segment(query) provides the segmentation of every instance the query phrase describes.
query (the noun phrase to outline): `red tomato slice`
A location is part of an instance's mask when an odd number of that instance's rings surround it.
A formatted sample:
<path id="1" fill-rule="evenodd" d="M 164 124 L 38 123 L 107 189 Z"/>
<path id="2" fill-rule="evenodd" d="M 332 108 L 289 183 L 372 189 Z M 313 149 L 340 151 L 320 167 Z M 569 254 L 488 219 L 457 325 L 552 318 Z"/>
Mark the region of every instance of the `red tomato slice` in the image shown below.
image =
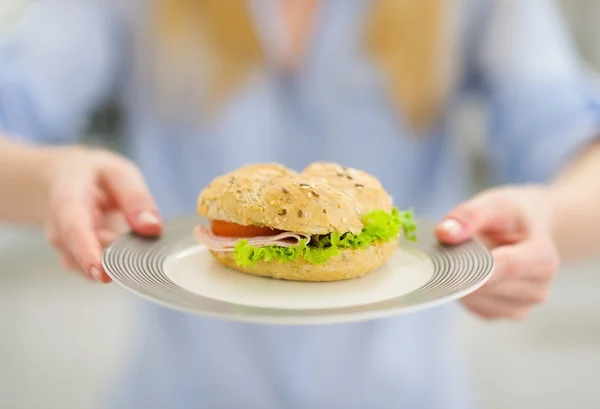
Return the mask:
<path id="1" fill-rule="evenodd" d="M 267 227 L 251 226 L 245 226 L 234 223 L 213 220 L 211 223 L 212 230 L 216 235 L 224 237 L 247 237 L 268 236 L 280 234 L 282 231 Z"/>

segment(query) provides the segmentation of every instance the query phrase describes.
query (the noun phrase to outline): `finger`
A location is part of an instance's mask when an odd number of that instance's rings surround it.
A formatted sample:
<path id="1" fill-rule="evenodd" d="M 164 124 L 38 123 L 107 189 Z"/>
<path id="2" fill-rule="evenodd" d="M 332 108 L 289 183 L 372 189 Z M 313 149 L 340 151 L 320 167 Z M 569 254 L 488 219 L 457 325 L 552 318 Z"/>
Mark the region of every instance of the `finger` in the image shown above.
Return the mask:
<path id="1" fill-rule="evenodd" d="M 107 212 L 104 216 L 104 220 L 103 224 L 105 229 L 113 232 L 119 235 L 124 234 L 130 230 L 130 227 L 124 215 L 120 212 Z"/>
<path id="2" fill-rule="evenodd" d="M 46 239 L 58 253 L 60 263 L 62 267 L 68 270 L 75 271 L 82 271 L 79 265 L 77 262 L 64 247 L 63 243 L 62 243 L 59 231 L 52 218 L 51 218 L 45 229 L 46 233 Z"/>
<path id="3" fill-rule="evenodd" d="M 93 281 L 99 281 L 97 278 L 93 277 L 91 272 L 87 272 L 83 271 L 80 265 L 70 253 L 66 250 L 60 247 L 55 248 L 59 254 L 59 258 L 61 266 L 65 269 L 71 271 L 78 272 L 86 278 Z M 101 272 L 101 282 L 107 283 L 111 281 L 109 277 L 103 272 Z"/>
<path id="4" fill-rule="evenodd" d="M 548 281 L 552 278 L 559 266 L 559 262 L 558 255 L 552 243 L 546 239 L 540 238 L 534 238 L 512 245 L 501 246 L 491 251 L 494 261 L 494 272 L 487 284 L 491 285 L 500 281 L 511 279 L 524 279 L 542 281 Z"/>
<path id="5" fill-rule="evenodd" d="M 56 250 L 59 252 L 61 266 L 66 269 L 72 271 L 81 271 L 79 264 L 76 261 L 69 253 L 61 249 Z"/>
<path id="6" fill-rule="evenodd" d="M 103 186 L 107 189 L 117 202 L 119 209 L 124 215 L 128 223 L 135 232 L 142 235 L 151 236 L 159 235 L 162 229 L 162 224 L 157 207 L 148 190 L 142 175 L 135 167 L 127 165 L 118 165 L 103 170 L 102 177 Z"/>
<path id="7" fill-rule="evenodd" d="M 517 236 L 523 229 L 521 222 L 521 216 L 517 208 L 497 194 L 488 193 L 479 195 L 467 202 L 453 209 L 441 220 L 436 229 L 436 235 L 441 242 L 452 244 L 461 243 L 477 234 L 489 234 L 501 236 Z"/>
<path id="8" fill-rule="evenodd" d="M 101 268 L 101 282 L 107 284 L 112 282 L 112 280 L 104 270 L 105 269 Z"/>
<path id="9" fill-rule="evenodd" d="M 97 281 L 103 282 L 103 274 L 101 266 L 101 249 L 100 244 L 95 234 L 92 217 L 92 211 L 85 204 L 85 199 L 83 195 L 84 190 L 80 190 L 78 193 L 66 194 L 59 196 L 63 205 L 54 208 L 54 222 L 57 227 L 63 247 L 76 262 L 84 272 Z"/>
<path id="10" fill-rule="evenodd" d="M 83 276 L 86 280 L 93 281 L 97 281 L 90 275 L 82 271 L 80 266 L 70 254 L 65 251 L 59 250 L 61 266 L 67 270 L 78 273 L 79 276 Z"/>
<path id="11" fill-rule="evenodd" d="M 102 248 L 106 248 L 107 247 L 115 241 L 119 236 L 116 232 L 104 229 L 101 229 L 96 232 L 99 241 Z"/>
<path id="12" fill-rule="evenodd" d="M 485 319 L 501 319 L 503 318 L 515 320 L 520 320 L 526 317 L 530 309 L 521 305 L 490 297 L 473 294 L 463 298 L 461 301 L 470 311 Z"/>
<path id="13" fill-rule="evenodd" d="M 499 299 L 521 305 L 529 305 L 541 303 L 546 301 L 549 295 L 549 287 L 547 283 L 541 283 L 536 281 L 524 280 L 504 280 L 490 285 L 488 283 L 475 292 L 479 295 Z"/>

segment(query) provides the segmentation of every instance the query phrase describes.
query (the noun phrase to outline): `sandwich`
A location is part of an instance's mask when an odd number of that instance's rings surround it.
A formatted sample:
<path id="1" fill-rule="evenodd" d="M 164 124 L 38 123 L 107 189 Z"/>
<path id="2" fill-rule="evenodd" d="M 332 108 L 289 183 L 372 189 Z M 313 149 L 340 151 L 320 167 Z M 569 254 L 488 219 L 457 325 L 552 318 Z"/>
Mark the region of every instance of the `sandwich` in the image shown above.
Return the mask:
<path id="1" fill-rule="evenodd" d="M 410 241 L 416 241 L 416 225 L 412 210 L 402 211 L 393 206 L 392 199 L 376 177 L 362 171 L 344 167 L 335 163 L 315 162 L 299 173 L 279 164 L 258 164 L 248 165 L 214 179 L 198 196 L 197 213 L 210 221 L 208 225 L 195 226 L 194 234 L 198 241 L 205 245 L 217 262 L 244 273 L 284 280 L 322 282 L 353 279 L 367 275 L 382 266 L 395 253 L 401 236 Z"/>

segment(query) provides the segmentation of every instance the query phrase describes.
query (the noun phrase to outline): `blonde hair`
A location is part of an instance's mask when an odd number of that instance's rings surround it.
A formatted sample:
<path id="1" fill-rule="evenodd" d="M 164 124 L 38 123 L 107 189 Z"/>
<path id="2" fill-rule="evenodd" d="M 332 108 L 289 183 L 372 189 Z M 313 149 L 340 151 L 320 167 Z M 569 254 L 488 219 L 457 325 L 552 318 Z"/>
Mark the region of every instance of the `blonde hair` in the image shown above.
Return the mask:
<path id="1" fill-rule="evenodd" d="M 390 98 L 393 104 L 416 130 L 423 130 L 432 124 L 438 116 L 447 91 L 444 81 L 443 43 L 444 33 L 444 0 L 374 0 L 367 21 L 364 37 L 364 48 L 380 66 L 387 78 Z M 220 106 L 230 94 L 246 80 L 250 71 L 259 66 L 264 60 L 264 53 L 245 0 L 158 0 L 154 21 L 161 47 L 169 51 L 172 59 L 185 52 L 190 59 L 198 58 L 199 66 L 188 62 L 180 64 L 193 70 L 202 65 L 205 90 L 213 106 Z M 199 43 L 204 44 L 202 56 L 193 53 L 199 49 Z"/>

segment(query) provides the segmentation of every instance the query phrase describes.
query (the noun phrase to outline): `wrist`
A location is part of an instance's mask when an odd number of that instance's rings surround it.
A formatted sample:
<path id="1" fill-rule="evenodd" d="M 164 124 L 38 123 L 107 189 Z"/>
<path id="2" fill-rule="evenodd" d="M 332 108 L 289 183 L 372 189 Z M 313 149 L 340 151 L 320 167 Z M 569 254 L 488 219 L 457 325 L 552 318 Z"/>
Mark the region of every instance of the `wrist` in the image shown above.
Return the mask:
<path id="1" fill-rule="evenodd" d="M 550 219 L 549 228 L 554 237 L 557 227 L 557 222 L 560 218 L 561 210 L 560 210 L 563 206 L 561 198 L 565 197 L 562 186 L 551 184 L 546 189 L 546 196 L 547 205 L 550 210 Z"/>
<path id="2" fill-rule="evenodd" d="M 0 135 L 0 163 L 2 170 L 0 174 L 0 196 L 4 199 L 0 204 L 0 220 L 29 225 L 39 226 L 46 222 L 49 209 L 48 205 L 54 177 L 61 162 L 76 149 L 69 147 L 42 147 L 22 142 L 18 143 L 3 139 Z"/>
<path id="3" fill-rule="evenodd" d="M 51 199 L 53 192 L 58 184 L 67 177 L 73 177 L 74 169 L 69 165 L 85 155 L 86 150 L 78 146 L 62 146 L 60 147 L 45 147 L 37 148 L 31 159 L 35 161 L 32 167 L 38 175 L 37 179 L 39 184 L 39 208 L 37 212 L 41 222 L 46 223 L 51 212 Z"/>
<path id="4" fill-rule="evenodd" d="M 48 191 L 52 190 L 52 186 L 56 183 L 58 179 L 64 176 L 68 164 L 74 160 L 86 154 L 87 150 L 85 148 L 74 145 L 73 146 L 59 147 L 44 147 L 39 150 L 37 160 L 37 167 L 40 173 L 43 186 Z"/>
<path id="5" fill-rule="evenodd" d="M 585 205 L 581 208 L 581 203 L 577 198 L 575 187 L 568 184 L 561 183 L 552 185 L 548 189 L 548 196 L 547 194 L 548 205 L 551 210 L 550 224 L 549 226 L 552 237 L 563 259 L 568 260 L 579 255 L 580 249 L 577 248 L 581 242 L 575 238 L 579 235 L 579 230 L 576 226 L 581 226 L 586 216 Z"/>

